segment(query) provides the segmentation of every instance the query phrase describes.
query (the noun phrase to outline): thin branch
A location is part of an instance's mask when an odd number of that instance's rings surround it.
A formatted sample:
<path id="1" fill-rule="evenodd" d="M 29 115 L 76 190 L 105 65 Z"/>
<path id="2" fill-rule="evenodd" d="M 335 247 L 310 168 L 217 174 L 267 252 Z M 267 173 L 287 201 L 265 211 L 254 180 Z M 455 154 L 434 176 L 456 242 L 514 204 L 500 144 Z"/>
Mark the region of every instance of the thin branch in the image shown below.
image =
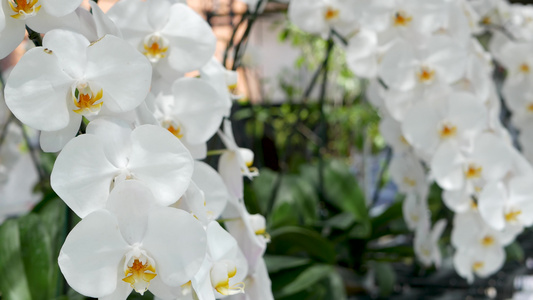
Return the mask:
<path id="1" fill-rule="evenodd" d="M 247 10 L 242 16 L 239 22 L 234 28 L 232 35 L 225 50 L 223 59 L 222 64 L 226 67 L 230 49 L 233 47 L 235 38 L 238 30 L 239 28 L 244 22 L 246 20 L 249 13 Z"/>
<path id="2" fill-rule="evenodd" d="M 293 130 L 287 137 L 284 151 L 280 160 L 281 164 L 280 167 L 281 171 L 278 175 L 275 182 L 271 196 L 268 203 L 267 209 L 267 213 L 271 212 L 273 208 L 275 199 L 276 199 L 279 192 L 283 175 L 286 171 L 286 167 L 288 158 L 288 154 L 290 149 L 292 137 L 296 134 L 297 130 Z M 320 74 L 326 67 L 328 63 L 333 47 L 333 43 L 330 44 L 328 39 L 328 46 L 325 53 L 323 61 L 315 72 L 309 84 L 304 93 L 300 102 L 300 108 L 297 114 L 297 120 L 294 124 L 301 124 L 301 111 L 303 110 L 304 104 L 307 100 L 312 92 L 315 86 Z M 298 128 L 297 125 L 293 127 Z"/>
<path id="3" fill-rule="evenodd" d="M 320 92 L 319 104 L 320 114 L 319 129 L 320 143 L 317 149 L 319 164 L 318 168 L 319 172 L 319 193 L 323 198 L 325 194 L 324 185 L 324 160 L 321 152 L 325 149 L 328 140 L 327 133 L 327 122 L 325 113 L 324 108 L 325 104 L 329 70 L 328 66 L 334 44 L 333 37 L 333 32 L 332 32 L 327 42 L 326 56 L 323 63 L 322 68 L 324 71 Z"/>
<path id="4" fill-rule="evenodd" d="M 241 48 L 245 40 L 246 42 L 251 31 L 252 27 L 256 20 L 259 12 L 260 7 L 261 7 L 264 0 L 259 0 L 257 4 L 253 14 L 249 16 L 249 18 L 246 29 L 238 44 L 236 45 L 234 53 L 234 59 L 232 69 L 234 71 L 239 67 L 241 56 L 242 58 L 242 53 L 246 47 L 246 43 L 241 52 Z"/>
<path id="5" fill-rule="evenodd" d="M 378 176 L 376 185 L 372 199 L 372 201 L 369 207 L 372 207 L 377 201 L 384 184 L 384 180 L 383 179 L 384 175 L 390 164 L 390 163 L 392 156 L 392 149 L 388 146 L 385 151 L 386 151 L 386 155 L 385 162 L 380 171 Z"/>

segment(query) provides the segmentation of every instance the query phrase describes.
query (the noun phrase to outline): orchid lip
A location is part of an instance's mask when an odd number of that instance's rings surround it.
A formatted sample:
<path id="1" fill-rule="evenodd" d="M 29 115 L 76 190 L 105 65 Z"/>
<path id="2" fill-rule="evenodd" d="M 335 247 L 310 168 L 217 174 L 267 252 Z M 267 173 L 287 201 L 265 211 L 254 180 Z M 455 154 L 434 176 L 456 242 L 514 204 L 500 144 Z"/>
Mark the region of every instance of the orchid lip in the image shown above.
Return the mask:
<path id="1" fill-rule="evenodd" d="M 14 14 L 11 15 L 12 18 L 23 20 L 27 19 L 28 17 L 32 17 L 36 15 L 41 8 L 41 5 L 37 5 L 38 0 L 8 0 L 9 5 Z"/>

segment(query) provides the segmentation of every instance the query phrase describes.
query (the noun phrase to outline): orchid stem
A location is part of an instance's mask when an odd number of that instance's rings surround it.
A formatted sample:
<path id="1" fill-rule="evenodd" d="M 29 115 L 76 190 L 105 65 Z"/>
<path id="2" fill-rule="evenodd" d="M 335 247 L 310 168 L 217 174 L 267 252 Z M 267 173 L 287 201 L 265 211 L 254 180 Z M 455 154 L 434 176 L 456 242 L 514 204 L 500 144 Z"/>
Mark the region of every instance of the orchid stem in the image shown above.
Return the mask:
<path id="1" fill-rule="evenodd" d="M 383 179 L 385 172 L 388 168 L 389 167 L 392 156 L 392 149 L 388 147 L 387 147 L 385 151 L 386 151 L 386 156 L 384 165 L 382 167 L 378 176 L 376 185 L 370 206 L 371 207 L 376 203 L 378 199 L 383 186 Z"/>
<path id="2" fill-rule="evenodd" d="M 251 31 L 252 27 L 256 20 L 259 12 L 259 8 L 261 7 L 264 0 L 259 0 L 253 13 L 254 14 L 248 15 L 248 20 L 245 31 L 239 42 L 235 47 L 234 54 L 234 58 L 233 62 L 232 69 L 234 72 L 240 65 L 240 61 L 242 57 L 242 53 L 240 53 L 245 51 L 240 49 L 243 45 L 243 43 L 247 43 L 246 42 Z M 246 48 L 246 44 L 245 44 L 243 50 L 244 49 Z M 238 26 L 236 29 L 237 30 Z"/>
<path id="3" fill-rule="evenodd" d="M 327 85 L 329 70 L 328 66 L 334 44 L 333 39 L 334 32 L 332 31 L 329 38 L 327 42 L 326 56 L 323 63 L 322 67 L 324 71 L 321 85 L 319 103 L 320 114 L 319 129 L 320 142 L 319 146 L 317 150 L 319 165 L 319 192 L 322 197 L 326 196 L 325 195 L 324 184 L 324 162 L 323 153 L 327 145 L 328 140 L 327 131 L 328 129 L 326 117 L 324 110 L 325 103 L 326 97 Z"/>
<path id="4" fill-rule="evenodd" d="M 267 206 L 267 210 L 265 213 L 265 217 L 267 217 L 267 213 L 271 212 L 274 206 L 275 199 L 277 198 L 281 186 L 282 178 L 286 170 L 287 161 L 291 143 L 290 142 L 297 130 L 291 131 L 286 140 L 285 150 L 282 154 L 280 167 L 281 171 L 277 176 Z M 311 94 L 321 73 L 326 67 L 329 61 L 330 56 L 333 48 L 333 41 L 330 36 L 328 40 L 328 44 L 325 55 L 323 61 L 313 75 L 311 80 L 309 84 L 305 90 L 300 103 L 300 111 L 296 114 L 298 119 L 295 124 L 299 124 L 301 121 L 301 113 L 300 113 Z M 325 97 L 325 89 L 323 89 L 324 95 Z"/>
<path id="5" fill-rule="evenodd" d="M 220 149 L 218 150 L 211 150 L 207 152 L 207 156 L 211 156 L 220 155 L 228 151 L 226 150 L 228 149 Z"/>

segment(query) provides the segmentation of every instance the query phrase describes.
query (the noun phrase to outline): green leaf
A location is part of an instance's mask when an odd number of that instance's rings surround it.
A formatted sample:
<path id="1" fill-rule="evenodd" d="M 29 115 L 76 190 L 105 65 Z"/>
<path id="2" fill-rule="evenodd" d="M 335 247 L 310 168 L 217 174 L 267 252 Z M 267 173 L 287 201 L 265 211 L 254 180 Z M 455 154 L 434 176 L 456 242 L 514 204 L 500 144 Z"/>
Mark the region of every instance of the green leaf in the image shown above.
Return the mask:
<path id="1" fill-rule="evenodd" d="M 318 264 L 309 267 L 301 273 L 290 283 L 284 287 L 276 294 L 276 298 L 290 295 L 312 288 L 315 284 L 335 271 L 333 266 L 328 265 Z"/>
<path id="2" fill-rule="evenodd" d="M 272 255 L 265 255 L 264 258 L 269 273 L 274 273 L 279 271 L 293 268 L 308 264 L 312 261 L 306 258 L 288 256 Z"/>
<path id="3" fill-rule="evenodd" d="M 324 170 L 324 191 L 327 201 L 338 208 L 342 211 L 351 213 L 360 225 L 357 229 L 351 236 L 359 238 L 364 238 L 369 236 L 371 232 L 371 226 L 363 192 L 362 192 L 354 175 L 350 172 L 349 168 L 344 162 L 337 160 L 333 160 L 327 164 Z"/>
<path id="4" fill-rule="evenodd" d="M 17 220 L 8 220 L 0 226 L 0 291 L 4 300 L 32 299 L 28 283 L 25 274 L 23 261 L 21 256 L 20 237 Z"/>
<path id="5" fill-rule="evenodd" d="M 274 207 L 269 219 L 268 223 L 270 228 L 280 228 L 286 226 L 298 226 L 298 218 L 295 217 L 295 209 L 293 204 L 286 202 L 285 203 L 281 203 Z"/>
<path id="6" fill-rule="evenodd" d="M 48 232 L 44 228 L 39 216 L 35 214 L 30 214 L 19 219 L 18 222 L 20 236 L 21 254 L 27 280 L 30 285 L 30 291 L 33 299 L 38 300 L 40 299 L 47 300 L 52 297 L 52 292 L 50 279 L 52 274 L 52 261 L 50 239 Z"/>
<path id="7" fill-rule="evenodd" d="M 506 255 L 508 261 L 512 261 L 523 262 L 525 257 L 524 251 L 521 245 L 516 241 L 515 241 L 506 247 L 505 246 Z"/>
<path id="8" fill-rule="evenodd" d="M 329 294 L 328 292 L 329 297 L 327 298 L 331 299 L 340 300 L 347 299 L 346 290 L 345 285 L 343 279 L 339 273 L 337 272 L 330 272 L 328 277 L 329 283 Z"/>
<path id="9" fill-rule="evenodd" d="M 371 261 L 371 265 L 375 272 L 376 281 L 379 288 L 379 292 L 381 297 L 387 297 L 393 292 L 395 283 L 397 279 L 396 274 L 390 263 L 386 262 L 381 262 Z"/>
<path id="10" fill-rule="evenodd" d="M 296 253 L 304 253 L 316 260 L 332 264 L 336 261 L 336 254 L 333 243 L 326 239 L 316 232 L 305 228 L 292 226 L 287 226 L 275 230 L 271 232 L 271 242 L 269 246 L 271 253 L 288 255 Z"/>
<path id="11" fill-rule="evenodd" d="M 46 203 L 46 204 L 39 212 L 43 226 L 50 236 L 51 246 L 51 251 L 53 259 L 53 271 L 51 277 L 51 281 L 52 285 L 55 289 L 54 294 L 63 291 L 63 280 L 58 265 L 57 259 L 65 237 L 68 234 L 66 226 L 70 226 L 66 222 L 66 215 L 69 208 L 65 205 L 63 201 L 56 197 Z"/>
<path id="12" fill-rule="evenodd" d="M 339 229 L 344 230 L 348 229 L 355 221 L 355 219 L 352 213 L 348 212 L 344 212 L 339 214 L 338 214 L 329 219 L 325 221 L 325 225 L 331 227 Z"/>
<path id="13" fill-rule="evenodd" d="M 268 203 L 271 201 L 272 193 L 275 193 L 274 188 L 279 174 L 271 170 L 263 167 L 260 171 L 260 176 L 256 177 L 252 182 L 252 186 L 256 196 L 258 204 L 261 210 L 261 213 L 264 214 L 267 210 Z"/>
<path id="14" fill-rule="evenodd" d="M 292 206 L 290 220 L 294 220 L 296 216 L 302 225 L 310 225 L 314 224 L 317 218 L 317 210 L 316 208 L 319 200 L 315 188 L 310 183 L 296 175 L 283 175 L 280 188 L 275 201 L 275 207 L 288 203 Z"/>
<path id="15" fill-rule="evenodd" d="M 385 225 L 392 220 L 403 218 L 403 214 L 402 207 L 403 203 L 402 201 L 398 201 L 391 204 L 384 212 L 377 216 L 371 219 L 372 227 L 376 229 L 380 227 Z"/>

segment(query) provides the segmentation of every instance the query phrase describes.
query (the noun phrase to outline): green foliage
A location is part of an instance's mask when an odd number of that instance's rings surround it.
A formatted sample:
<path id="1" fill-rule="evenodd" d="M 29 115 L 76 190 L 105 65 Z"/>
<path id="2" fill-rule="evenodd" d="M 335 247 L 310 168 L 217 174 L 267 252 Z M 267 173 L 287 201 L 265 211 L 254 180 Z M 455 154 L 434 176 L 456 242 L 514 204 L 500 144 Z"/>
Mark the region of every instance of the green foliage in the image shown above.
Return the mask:
<path id="1" fill-rule="evenodd" d="M 390 296 L 394 289 L 394 286 L 396 282 L 396 274 L 390 263 L 384 262 L 371 262 L 371 265 L 375 273 L 377 283 L 380 288 L 379 293 L 381 297 L 386 297 Z"/>
<path id="2" fill-rule="evenodd" d="M 356 293 L 370 294 L 365 287 L 364 276 L 370 269 L 375 275 L 375 280 L 383 296 L 390 294 L 396 281 L 396 275 L 391 263 L 413 257 L 414 253 L 411 245 L 393 245 L 379 246 L 377 240 L 391 234 L 392 222 L 403 222 L 401 202 L 396 202 L 380 215 L 370 217 L 365 202 L 365 197 L 354 175 L 343 160 L 325 160 L 323 164 L 323 176 L 319 175 L 320 169 L 318 163 L 301 164 L 293 173 L 280 173 L 267 169 L 260 170 L 260 176 L 247 185 L 245 197 L 267 217 L 268 232 L 271 238 L 265 259 L 272 281 L 276 299 L 347 299 L 345 272 L 349 272 L 356 282 Z M 320 192 L 320 185 L 325 188 Z"/>
<path id="3" fill-rule="evenodd" d="M 60 237 L 62 233 L 62 216 L 64 216 L 65 206 L 58 198 L 41 207 L 40 213 L 34 212 L 23 217 L 6 221 L 0 228 L 0 274 L 0 289 L 4 300 L 15 300 L 22 299 L 35 300 L 40 299 L 47 300 L 56 298 L 59 291 L 58 278 L 57 256 L 62 241 Z"/>

